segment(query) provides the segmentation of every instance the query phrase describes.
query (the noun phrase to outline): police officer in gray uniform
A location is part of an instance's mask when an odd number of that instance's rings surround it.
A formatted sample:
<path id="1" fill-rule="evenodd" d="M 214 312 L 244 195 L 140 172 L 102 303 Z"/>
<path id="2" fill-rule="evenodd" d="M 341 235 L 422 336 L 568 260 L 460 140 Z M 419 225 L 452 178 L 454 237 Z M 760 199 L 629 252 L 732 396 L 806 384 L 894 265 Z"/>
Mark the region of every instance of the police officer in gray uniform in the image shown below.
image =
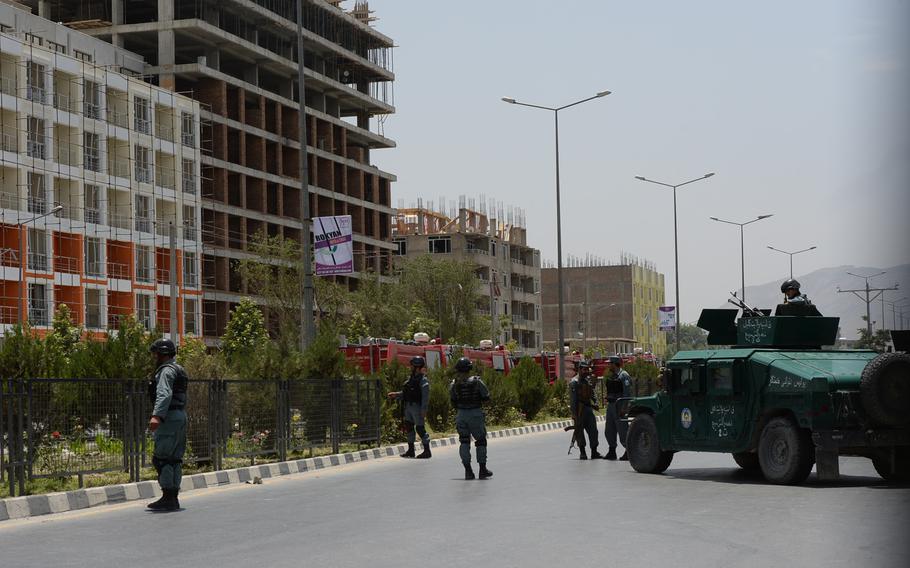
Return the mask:
<path id="1" fill-rule="evenodd" d="M 404 406 L 404 425 L 407 435 L 409 449 L 400 456 L 404 458 L 415 458 L 415 432 L 420 435 L 423 446 L 422 454 L 416 455 L 416 459 L 427 459 L 431 457 L 430 444 L 430 437 L 425 428 L 425 420 L 428 408 L 430 394 L 430 384 L 425 374 L 426 361 L 422 356 L 415 356 L 410 361 L 412 368 L 411 375 L 403 386 L 403 391 L 388 393 L 389 397 L 401 400 Z"/>
<path id="2" fill-rule="evenodd" d="M 182 462 L 186 446 L 187 417 L 186 413 L 188 378 L 186 371 L 175 362 L 176 348 L 170 339 L 158 339 L 150 346 L 150 352 L 154 355 L 157 366 L 153 380 L 150 385 L 150 392 L 153 408 L 148 427 L 154 436 L 154 451 L 152 462 L 158 474 L 158 481 L 163 494 L 160 499 L 148 505 L 151 510 L 175 511 L 180 509 L 178 498 L 182 474 Z"/>
<path id="3" fill-rule="evenodd" d="M 621 444 L 625 447 L 628 425 L 620 420 L 618 404 L 618 399 L 632 397 L 632 380 L 630 376 L 622 367 L 623 360 L 618 356 L 612 356 L 609 360 L 612 376 L 606 381 L 607 399 L 608 403 L 606 414 L 605 437 L 610 449 L 603 459 L 612 460 L 617 460 L 616 451 L 617 433 Z M 625 461 L 629 460 L 625 451 L 620 460 Z"/>
<path id="4" fill-rule="evenodd" d="M 595 398 L 591 366 L 587 361 L 580 361 L 576 367 L 577 374 L 568 384 L 570 408 L 573 420 L 576 424 L 575 439 L 580 451 L 580 460 L 588 460 L 586 450 L 585 433 L 590 437 L 591 459 L 599 459 L 603 457 L 597 450 L 599 444 L 595 413 L 598 408 Z"/>
<path id="5" fill-rule="evenodd" d="M 487 458 L 487 443 L 484 413 L 482 409 L 482 403 L 490 398 L 489 391 L 479 376 L 469 374 L 473 367 L 472 362 L 467 357 L 461 357 L 455 364 L 456 377 L 449 386 L 449 394 L 452 405 L 457 409 L 456 422 L 456 429 L 459 435 L 460 447 L 459 453 L 465 469 L 465 480 L 475 480 L 475 475 L 471 465 L 470 443 L 472 435 L 475 442 L 477 461 L 479 465 L 479 478 L 483 479 L 491 477 L 493 472 L 486 468 Z"/>

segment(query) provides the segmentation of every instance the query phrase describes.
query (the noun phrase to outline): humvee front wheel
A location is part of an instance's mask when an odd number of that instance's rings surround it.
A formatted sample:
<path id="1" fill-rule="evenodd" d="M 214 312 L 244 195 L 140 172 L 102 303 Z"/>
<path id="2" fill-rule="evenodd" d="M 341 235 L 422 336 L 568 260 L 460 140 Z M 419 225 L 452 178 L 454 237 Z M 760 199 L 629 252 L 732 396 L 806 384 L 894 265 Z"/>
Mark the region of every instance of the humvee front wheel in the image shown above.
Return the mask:
<path id="1" fill-rule="evenodd" d="M 742 452 L 738 453 L 733 453 L 732 456 L 737 465 L 744 470 L 749 471 L 758 471 L 760 468 L 758 454 L 753 452 Z"/>
<path id="2" fill-rule="evenodd" d="M 630 464 L 639 473 L 662 473 L 669 467 L 673 457 L 673 452 L 660 450 L 658 430 L 654 418 L 648 414 L 640 414 L 635 417 L 629 428 L 627 436 L 627 450 Z"/>
<path id="3" fill-rule="evenodd" d="M 777 484 L 799 484 L 807 478 L 813 466 L 814 448 L 809 434 L 797 426 L 791 419 L 784 417 L 776 417 L 771 419 L 763 429 L 758 448 L 758 458 L 761 470 L 767 481 Z"/>

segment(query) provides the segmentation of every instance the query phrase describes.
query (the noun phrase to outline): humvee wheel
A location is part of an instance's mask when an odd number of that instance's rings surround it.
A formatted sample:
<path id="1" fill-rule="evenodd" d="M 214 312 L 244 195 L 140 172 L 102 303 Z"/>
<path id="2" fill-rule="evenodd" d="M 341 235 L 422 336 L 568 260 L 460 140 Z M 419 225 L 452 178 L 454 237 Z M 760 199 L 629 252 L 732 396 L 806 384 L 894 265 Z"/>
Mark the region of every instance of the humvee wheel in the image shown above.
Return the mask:
<path id="1" fill-rule="evenodd" d="M 877 473 L 884 479 L 888 481 L 899 482 L 910 482 L 910 448 L 906 447 L 895 448 L 895 461 L 893 469 L 891 459 L 890 450 L 886 450 L 882 454 L 872 457 L 873 465 Z"/>
<path id="2" fill-rule="evenodd" d="M 809 434 L 797 426 L 791 419 L 783 417 L 777 417 L 771 419 L 763 429 L 758 448 L 758 458 L 762 473 L 768 482 L 779 484 L 799 484 L 807 478 L 813 466 L 814 448 Z"/>
<path id="3" fill-rule="evenodd" d="M 737 465 L 744 470 L 749 471 L 756 471 L 760 470 L 760 466 L 758 454 L 754 452 L 741 452 L 739 453 L 733 453 L 732 456 Z"/>
<path id="4" fill-rule="evenodd" d="M 900 427 L 910 424 L 910 354 L 900 353 L 885 353 L 878 356 L 869 363 L 862 372 L 860 390 L 863 406 L 871 419 L 879 425 Z"/>
<path id="5" fill-rule="evenodd" d="M 662 473 L 669 467 L 673 457 L 673 452 L 661 451 L 659 443 L 659 436 L 655 420 L 650 414 L 640 414 L 635 417 L 630 426 L 627 436 L 627 450 L 630 464 L 639 473 Z"/>

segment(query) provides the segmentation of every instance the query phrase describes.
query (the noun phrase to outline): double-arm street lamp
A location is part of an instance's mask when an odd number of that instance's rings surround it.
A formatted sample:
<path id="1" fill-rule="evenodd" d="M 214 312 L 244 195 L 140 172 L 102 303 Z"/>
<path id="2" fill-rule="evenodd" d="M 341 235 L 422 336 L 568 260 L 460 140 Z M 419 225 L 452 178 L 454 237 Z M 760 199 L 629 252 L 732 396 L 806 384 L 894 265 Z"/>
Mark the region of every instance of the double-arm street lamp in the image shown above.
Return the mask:
<path id="1" fill-rule="evenodd" d="M 646 182 L 670 188 L 673 190 L 673 207 L 674 229 L 674 249 L 675 271 L 675 307 L 676 315 L 675 336 L 676 350 L 680 351 L 680 337 L 679 328 L 681 324 L 681 320 L 679 284 L 678 242 L 677 207 L 677 201 L 676 192 L 677 188 L 699 181 L 706 179 L 715 175 L 712 171 L 700 177 L 677 184 L 671 184 L 653 180 L 640 176 L 635 176 L 635 179 Z"/>
<path id="2" fill-rule="evenodd" d="M 744 266 L 744 226 L 774 216 L 771 214 L 766 215 L 761 215 L 751 220 L 742 223 L 725 220 L 714 217 L 710 217 L 710 219 L 719 222 L 739 226 L 741 235 L 741 260 L 742 294 L 741 299 L 745 304 L 745 289 Z"/>
<path id="3" fill-rule="evenodd" d="M 510 104 L 534 108 L 553 112 L 554 116 L 556 193 L 557 239 L 557 283 L 558 305 L 558 326 L 559 334 L 558 343 L 559 365 L 559 377 L 564 380 L 565 370 L 565 354 L 564 350 L 565 336 L 564 305 L 561 235 L 560 184 L 559 155 L 559 128 L 558 115 L 559 111 L 611 94 L 611 91 L 601 91 L 590 97 L 558 107 L 551 107 L 521 102 L 509 97 L 501 97 L 503 101 Z"/>
<path id="4" fill-rule="evenodd" d="M 785 251 L 774 247 L 767 244 L 768 249 L 781 253 L 789 255 L 790 267 L 790 279 L 793 279 L 793 256 L 795 255 L 813 250 L 817 248 L 817 246 L 812 246 L 808 248 L 792 252 Z"/>
<path id="5" fill-rule="evenodd" d="M 18 297 L 19 323 L 24 324 L 27 320 L 26 315 L 27 305 L 23 306 L 24 289 L 27 285 L 26 272 L 28 264 L 28 252 L 27 235 L 24 229 L 26 225 L 43 218 L 55 214 L 63 209 L 63 205 L 57 205 L 45 213 L 20 222 L 17 225 L 19 231 L 20 247 L 20 281 Z"/>

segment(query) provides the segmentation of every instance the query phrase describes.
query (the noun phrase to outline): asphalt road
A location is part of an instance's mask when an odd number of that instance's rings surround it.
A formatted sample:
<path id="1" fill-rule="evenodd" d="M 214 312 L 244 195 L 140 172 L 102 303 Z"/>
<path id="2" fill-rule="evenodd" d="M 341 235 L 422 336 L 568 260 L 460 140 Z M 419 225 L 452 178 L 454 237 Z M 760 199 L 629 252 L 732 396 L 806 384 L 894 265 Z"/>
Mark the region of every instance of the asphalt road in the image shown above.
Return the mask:
<path id="1" fill-rule="evenodd" d="M 741 472 L 727 455 L 681 453 L 664 476 L 636 474 L 625 462 L 581 461 L 566 456 L 568 434 L 550 433 L 491 441 L 489 449 L 492 480 L 463 481 L 456 448 L 441 448 L 428 462 L 388 458 L 325 471 L 269 480 L 262 485 L 241 485 L 188 493 L 180 498 L 185 510 L 168 514 L 146 513 L 143 501 L 0 524 L 0 567 L 214 567 L 447 567 L 720 566 L 861 566 L 865 568 L 908 566 L 907 521 L 910 517 L 910 488 L 885 485 L 865 459 L 842 457 L 843 480 L 836 485 L 818 483 L 813 474 L 804 486 L 774 487 Z"/>

